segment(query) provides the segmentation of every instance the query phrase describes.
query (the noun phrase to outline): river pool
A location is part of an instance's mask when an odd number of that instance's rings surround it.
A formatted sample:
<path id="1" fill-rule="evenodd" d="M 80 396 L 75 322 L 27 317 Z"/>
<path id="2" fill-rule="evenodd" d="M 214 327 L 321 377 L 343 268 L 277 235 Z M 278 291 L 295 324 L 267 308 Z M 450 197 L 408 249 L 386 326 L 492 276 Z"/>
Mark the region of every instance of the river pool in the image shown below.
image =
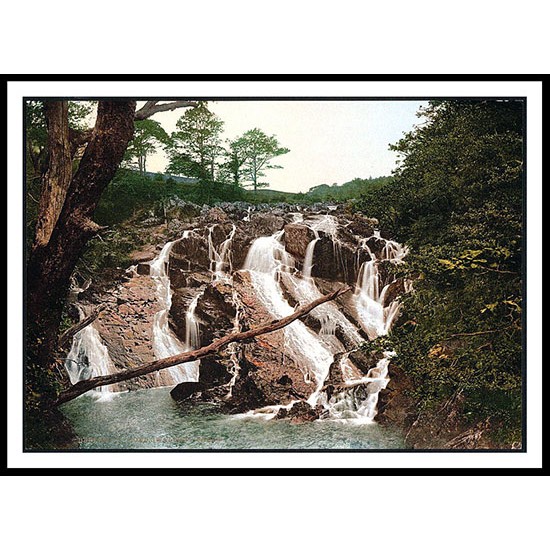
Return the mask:
<path id="1" fill-rule="evenodd" d="M 73 426 L 78 438 L 78 448 L 91 450 L 96 449 L 168 449 L 172 450 L 229 449 L 373 449 L 396 449 L 404 447 L 402 435 L 376 423 L 356 425 L 327 420 L 297 424 L 293 424 L 286 420 L 267 420 L 256 417 L 222 414 L 212 405 L 207 404 L 195 405 L 179 404 L 170 397 L 169 388 L 158 388 L 124 393 L 114 393 L 98 399 L 89 395 L 85 395 L 63 406 L 62 410 Z"/>

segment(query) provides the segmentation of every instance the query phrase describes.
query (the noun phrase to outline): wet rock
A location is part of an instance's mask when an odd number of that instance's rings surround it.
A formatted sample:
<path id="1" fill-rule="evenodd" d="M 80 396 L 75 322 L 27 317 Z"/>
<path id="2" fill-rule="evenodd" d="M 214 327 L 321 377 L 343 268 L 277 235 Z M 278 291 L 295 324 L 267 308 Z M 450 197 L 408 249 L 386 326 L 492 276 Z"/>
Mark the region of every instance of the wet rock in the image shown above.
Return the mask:
<path id="1" fill-rule="evenodd" d="M 314 408 L 308 403 L 305 401 L 298 401 L 292 405 L 289 409 L 281 408 L 275 417 L 276 420 L 284 419 L 289 420 L 293 423 L 301 423 L 314 421 L 319 418 L 323 412 L 323 407 L 318 405 Z"/>
<path id="2" fill-rule="evenodd" d="M 231 373 L 227 369 L 226 364 L 220 360 L 220 358 L 206 357 L 201 360 L 199 372 L 199 382 L 203 383 L 206 387 L 210 387 L 228 384 L 232 377 Z"/>
<path id="3" fill-rule="evenodd" d="M 183 401 L 191 398 L 210 401 L 220 401 L 225 397 L 228 391 L 227 386 L 232 377 L 221 360 L 208 357 L 201 360 L 199 371 L 199 380 L 196 382 L 183 382 L 174 387 L 170 393 L 172 398 L 177 401 Z"/>
<path id="4" fill-rule="evenodd" d="M 373 236 L 375 227 L 377 227 L 378 223 L 376 219 L 372 218 L 368 218 L 361 216 L 356 216 L 346 225 L 346 229 L 351 233 L 359 237 L 365 238 Z"/>
<path id="5" fill-rule="evenodd" d="M 315 237 L 313 231 L 306 225 L 295 223 L 284 225 L 284 236 L 285 248 L 288 252 L 301 259 L 304 259 L 308 245 Z"/>
<path id="6" fill-rule="evenodd" d="M 382 252 L 386 245 L 386 240 L 373 236 L 366 239 L 365 243 L 373 254 L 379 259 L 383 258 L 382 257 Z"/>
<path id="7" fill-rule="evenodd" d="M 271 213 L 256 213 L 251 215 L 250 221 L 248 223 L 246 228 L 249 235 L 254 239 L 261 236 L 273 235 L 274 233 L 283 229 L 285 221 L 281 216 L 277 216 Z"/>
<path id="8" fill-rule="evenodd" d="M 205 216 L 205 222 L 212 224 L 224 223 L 229 221 L 229 217 L 221 208 L 217 207 L 211 207 L 207 212 Z"/>
<path id="9" fill-rule="evenodd" d="M 386 307 L 390 304 L 397 298 L 405 293 L 405 280 L 401 278 L 390 283 L 387 289 L 384 294 L 383 306 Z"/>
<path id="10" fill-rule="evenodd" d="M 149 249 L 147 250 L 142 250 L 133 252 L 129 257 L 134 262 L 139 263 L 144 262 L 148 262 L 154 259 L 156 256 L 155 250 Z"/>
<path id="11" fill-rule="evenodd" d="M 151 267 L 149 263 L 139 263 L 137 266 L 136 270 L 139 275 L 149 275 L 150 273 L 150 267 Z"/>
<path id="12" fill-rule="evenodd" d="M 361 372 L 363 375 L 367 375 L 370 369 L 376 367 L 378 361 L 384 357 L 383 352 L 381 351 L 370 351 L 359 349 L 357 349 L 349 353 L 349 358 L 353 363 Z"/>
<path id="13" fill-rule="evenodd" d="M 233 330 L 237 310 L 234 302 L 233 289 L 230 285 L 222 281 L 216 281 L 206 287 L 198 300 L 195 315 L 199 320 L 201 327 L 201 345 L 205 345 L 216 339 L 226 335 Z"/>
<path id="14" fill-rule="evenodd" d="M 177 401 L 182 401 L 187 399 L 193 395 L 204 390 L 205 388 L 204 384 L 197 382 L 184 382 L 175 386 L 170 392 L 172 398 Z"/>
<path id="15" fill-rule="evenodd" d="M 208 271 L 210 267 L 210 260 L 208 250 L 208 245 L 206 236 L 194 231 L 189 233 L 188 237 L 175 242 L 170 253 L 170 271 L 178 269 L 186 271 Z M 169 275 L 172 277 L 172 273 Z"/>
<path id="16" fill-rule="evenodd" d="M 352 244 L 343 242 L 335 242 L 327 237 L 322 237 L 316 244 L 314 252 L 312 272 L 312 276 L 326 279 L 334 281 L 336 280 L 353 284 L 356 282 L 360 265 L 368 259 L 368 254 L 363 250 Z"/>

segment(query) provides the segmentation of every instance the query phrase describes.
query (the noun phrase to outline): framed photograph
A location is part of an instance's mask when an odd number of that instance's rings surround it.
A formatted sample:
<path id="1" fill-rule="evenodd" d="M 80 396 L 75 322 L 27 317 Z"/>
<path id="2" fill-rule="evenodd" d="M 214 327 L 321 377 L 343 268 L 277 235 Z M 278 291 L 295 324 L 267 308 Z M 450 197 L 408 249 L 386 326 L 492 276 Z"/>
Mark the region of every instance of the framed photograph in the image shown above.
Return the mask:
<path id="1" fill-rule="evenodd" d="M 391 80 L 259 81 L 249 78 L 227 81 L 213 77 L 199 80 L 119 81 L 16 80 L 8 83 L 10 214 L 10 252 L 21 271 L 11 274 L 23 292 L 10 294 L 10 311 L 22 312 L 10 322 L 9 409 L 12 415 L 8 461 L 15 467 L 100 468 L 137 466 L 171 468 L 319 468 L 390 469 L 401 468 L 539 468 L 542 464 L 542 371 L 540 315 L 541 263 L 536 251 L 542 228 L 539 209 L 542 185 L 542 82 L 535 80 Z"/>

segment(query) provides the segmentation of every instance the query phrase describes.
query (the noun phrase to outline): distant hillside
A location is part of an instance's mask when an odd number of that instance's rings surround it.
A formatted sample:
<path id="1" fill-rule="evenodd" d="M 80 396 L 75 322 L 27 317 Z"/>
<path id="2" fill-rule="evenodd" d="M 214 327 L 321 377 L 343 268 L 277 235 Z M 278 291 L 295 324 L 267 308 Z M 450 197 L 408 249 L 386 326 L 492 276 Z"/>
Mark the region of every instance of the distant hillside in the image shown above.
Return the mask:
<path id="1" fill-rule="evenodd" d="M 324 184 L 313 187 L 304 195 L 319 201 L 339 201 L 358 198 L 365 193 L 384 186 L 392 180 L 392 176 L 386 176 L 382 177 L 365 179 L 357 178 L 340 185 L 336 183 L 330 185 Z"/>

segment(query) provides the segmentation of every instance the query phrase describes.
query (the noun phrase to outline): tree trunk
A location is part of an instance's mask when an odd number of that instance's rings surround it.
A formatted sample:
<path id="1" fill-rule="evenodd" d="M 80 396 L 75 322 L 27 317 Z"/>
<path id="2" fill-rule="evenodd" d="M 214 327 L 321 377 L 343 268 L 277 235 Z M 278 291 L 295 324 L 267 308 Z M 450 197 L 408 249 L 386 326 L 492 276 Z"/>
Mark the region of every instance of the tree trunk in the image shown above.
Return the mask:
<path id="1" fill-rule="evenodd" d="M 68 101 L 49 101 L 44 103 L 44 108 L 48 132 L 48 144 L 49 158 L 46 172 L 43 177 L 35 235 L 35 247 L 45 246 L 48 242 L 61 212 L 72 176 L 72 154 L 69 136 L 68 111 Z"/>
<path id="2" fill-rule="evenodd" d="M 76 173 L 69 182 L 64 193 L 55 194 L 54 204 L 32 250 L 27 265 L 27 330 L 28 356 L 26 376 L 27 396 L 33 396 L 42 407 L 56 398 L 55 368 L 59 329 L 64 303 L 70 284 L 70 277 L 88 241 L 97 233 L 99 226 L 93 222 L 92 216 L 103 191 L 114 175 L 121 161 L 134 130 L 135 101 L 100 101 L 95 126 Z M 53 138 L 48 167 L 49 178 L 66 178 L 72 164 L 68 134 L 68 123 L 64 118 L 65 108 L 58 101 L 46 106 L 57 138 Z M 55 215 L 60 195 L 64 198 L 60 212 Z M 51 221 L 55 216 L 54 226 L 50 231 Z"/>

